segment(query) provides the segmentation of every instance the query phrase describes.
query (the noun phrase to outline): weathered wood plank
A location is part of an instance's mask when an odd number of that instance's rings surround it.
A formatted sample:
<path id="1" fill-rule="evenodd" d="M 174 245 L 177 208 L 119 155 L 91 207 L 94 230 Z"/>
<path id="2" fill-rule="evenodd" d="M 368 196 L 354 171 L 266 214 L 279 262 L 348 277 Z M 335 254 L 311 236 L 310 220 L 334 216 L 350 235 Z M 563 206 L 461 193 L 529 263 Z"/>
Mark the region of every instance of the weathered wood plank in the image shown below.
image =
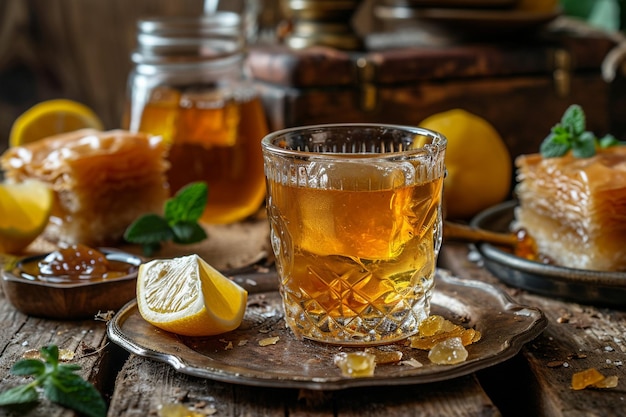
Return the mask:
<path id="1" fill-rule="evenodd" d="M 525 347 L 520 355 L 504 363 L 479 372 L 475 375 L 434 384 L 393 387 L 377 387 L 328 392 L 252 387 L 227 384 L 183 375 L 167 365 L 133 355 L 129 356 L 118 375 L 117 370 L 127 354 L 115 345 L 107 345 L 104 321 L 59 322 L 27 317 L 15 310 L 0 292 L 0 391 L 22 382 L 18 377 L 9 375 L 10 366 L 27 350 L 53 343 L 76 353 L 75 361 L 83 366 L 82 375 L 106 391 L 117 374 L 108 416 L 157 416 L 159 406 L 169 403 L 194 405 L 219 415 L 312 416 L 368 416 L 372 415 L 467 416 L 621 416 L 624 408 L 624 377 L 626 313 L 550 299 L 505 286 L 475 263 L 467 260 L 467 246 L 445 244 L 440 263 L 462 278 L 483 280 L 500 286 L 518 301 L 541 308 L 549 319 L 549 325 L 543 334 Z M 605 374 L 620 376 L 620 383 L 616 389 L 574 391 L 569 387 L 573 372 L 594 366 Z M 75 413 L 44 401 L 37 407 L 17 413 L 0 407 L 0 417 L 12 415 L 74 417 Z"/>
<path id="2" fill-rule="evenodd" d="M 32 378 L 12 375 L 10 371 L 13 364 L 23 357 L 24 353 L 30 350 L 39 350 L 42 346 L 56 344 L 59 348 L 73 352 L 75 356 L 72 361 L 83 368 L 78 372 L 82 377 L 91 382 L 102 392 L 107 386 L 106 377 L 116 367 L 109 361 L 110 357 L 106 348 L 109 342 L 106 337 L 106 322 L 97 320 L 73 321 L 54 321 L 26 316 L 15 309 L 5 297 L 0 289 L 0 392 L 32 380 Z M 0 407 L 0 416 L 11 416 L 15 415 L 26 416 L 67 417 L 76 416 L 73 412 L 43 399 L 36 407 L 16 409 L 4 407 Z"/>
<path id="3" fill-rule="evenodd" d="M 160 406 L 171 403 L 181 403 L 185 405 L 204 404 L 209 408 L 217 410 L 217 415 L 233 415 L 242 416 L 255 415 L 288 417 L 305 416 L 396 416 L 416 415 L 423 416 L 500 416 L 500 412 L 489 399 L 473 376 L 464 377 L 441 383 L 395 387 L 372 387 L 329 392 L 304 390 L 240 386 L 207 380 L 178 373 L 170 366 L 131 354 L 118 376 L 109 411 L 109 417 L 124 415 L 129 416 L 137 414 L 155 416 Z"/>
<path id="4" fill-rule="evenodd" d="M 530 370 L 530 384 L 535 387 L 528 394 L 534 397 L 510 395 L 511 390 L 529 390 L 518 385 L 529 381 L 519 380 L 517 375 L 509 374 L 500 376 L 501 381 L 490 381 L 490 385 L 498 385 L 502 388 L 490 393 L 497 404 L 506 396 L 510 396 L 509 401 L 517 402 L 520 409 L 527 409 L 531 405 L 530 416 L 623 416 L 626 405 L 626 372 L 622 364 L 626 363 L 626 312 L 583 305 L 536 295 L 504 285 L 478 264 L 468 260 L 468 249 L 467 245 L 446 244 L 441 255 L 441 264 L 460 277 L 486 281 L 503 288 L 519 302 L 540 308 L 544 311 L 549 323 L 542 335 L 524 347 L 522 354 Z M 574 373 L 594 366 L 607 376 L 616 374 L 619 378 L 618 387 L 611 389 L 588 389 L 577 391 L 571 390 L 571 378 Z M 496 374 L 490 373 L 489 378 L 498 378 Z"/>

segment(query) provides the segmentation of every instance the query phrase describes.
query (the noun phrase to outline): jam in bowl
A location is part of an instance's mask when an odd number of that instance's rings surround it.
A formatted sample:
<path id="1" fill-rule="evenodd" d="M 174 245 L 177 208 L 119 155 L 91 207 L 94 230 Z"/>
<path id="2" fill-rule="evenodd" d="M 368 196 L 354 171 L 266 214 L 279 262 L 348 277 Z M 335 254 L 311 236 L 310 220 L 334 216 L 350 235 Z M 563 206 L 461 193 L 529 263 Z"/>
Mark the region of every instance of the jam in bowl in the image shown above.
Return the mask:
<path id="1" fill-rule="evenodd" d="M 42 257 L 27 258 L 19 263 L 21 276 L 30 280 L 39 280 L 52 283 L 61 283 L 94 282 L 119 278 L 136 273 L 140 262 L 133 257 L 125 253 L 108 250 L 99 250 L 80 244 L 52 252 Z"/>
<path id="2" fill-rule="evenodd" d="M 136 296 L 136 281 L 138 269 L 143 261 L 141 257 L 118 250 L 106 248 L 92 248 L 82 245 L 74 245 L 69 247 L 48 253 L 29 257 L 20 260 L 12 267 L 2 271 L 2 283 L 5 294 L 14 307 L 24 314 L 41 317 L 59 319 L 79 319 L 94 318 L 97 314 L 118 309 Z"/>

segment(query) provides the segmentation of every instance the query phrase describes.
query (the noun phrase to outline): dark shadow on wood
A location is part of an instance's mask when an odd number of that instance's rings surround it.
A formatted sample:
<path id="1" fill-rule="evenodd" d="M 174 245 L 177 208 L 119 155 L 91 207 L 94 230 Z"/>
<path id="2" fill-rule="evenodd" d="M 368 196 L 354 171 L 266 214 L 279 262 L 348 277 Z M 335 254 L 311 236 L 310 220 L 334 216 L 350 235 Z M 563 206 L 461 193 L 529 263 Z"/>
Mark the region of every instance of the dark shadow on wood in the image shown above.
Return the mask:
<path id="1" fill-rule="evenodd" d="M 509 360 L 495 366 L 478 371 L 476 375 L 479 382 L 487 394 L 498 408 L 501 412 L 503 417 L 522 417 L 535 416 L 539 415 L 536 389 L 537 383 L 522 353 L 520 353 Z"/>

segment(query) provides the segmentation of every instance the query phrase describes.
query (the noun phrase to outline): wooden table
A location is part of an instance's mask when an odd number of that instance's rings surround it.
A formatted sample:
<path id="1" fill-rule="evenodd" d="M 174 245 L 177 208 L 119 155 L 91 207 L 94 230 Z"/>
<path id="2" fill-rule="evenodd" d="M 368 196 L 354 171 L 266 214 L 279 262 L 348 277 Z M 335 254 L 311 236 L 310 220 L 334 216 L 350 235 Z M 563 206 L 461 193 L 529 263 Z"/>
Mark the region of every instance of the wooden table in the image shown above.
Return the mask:
<path id="1" fill-rule="evenodd" d="M 17 312 L 0 292 L 0 391 L 23 382 L 21 377 L 10 375 L 9 368 L 28 350 L 52 343 L 75 352 L 75 362 L 82 366 L 81 374 L 98 388 L 109 402 L 109 416 L 159 416 L 158 408 L 164 404 L 181 403 L 201 410 L 205 415 L 226 416 L 469 416 L 624 416 L 626 412 L 626 373 L 622 364 L 626 362 L 626 311 L 598 308 L 539 296 L 505 286 L 479 265 L 468 258 L 468 247 L 463 244 L 445 244 L 440 257 L 440 265 L 462 278 L 484 281 L 503 288 L 518 302 L 541 308 L 550 322 L 544 332 L 512 359 L 470 375 L 443 382 L 416 385 L 358 388 L 335 391 L 313 391 L 284 388 L 251 387 L 202 379 L 181 374 L 168 365 L 129 353 L 107 340 L 106 322 L 102 320 L 71 321 L 63 322 L 29 317 Z M 619 375 L 618 387 L 610 389 L 588 389 L 575 391 L 570 388 L 572 373 L 594 366 L 606 375 Z M 76 416 L 73 412 L 43 400 L 37 407 L 16 414 L 10 409 L 0 407 L 0 416 Z"/>

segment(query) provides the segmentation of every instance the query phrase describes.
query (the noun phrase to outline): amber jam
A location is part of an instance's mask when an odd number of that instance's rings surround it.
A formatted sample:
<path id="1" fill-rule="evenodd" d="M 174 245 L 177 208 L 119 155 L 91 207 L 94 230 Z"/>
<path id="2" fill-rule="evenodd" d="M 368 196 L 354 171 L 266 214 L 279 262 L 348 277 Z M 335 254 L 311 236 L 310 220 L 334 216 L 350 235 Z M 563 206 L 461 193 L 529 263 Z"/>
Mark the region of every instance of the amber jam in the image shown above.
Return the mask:
<path id="1" fill-rule="evenodd" d="M 138 263 L 131 262 L 116 252 L 103 252 L 78 243 L 67 248 L 55 251 L 43 257 L 28 259 L 20 263 L 21 276 L 26 279 L 57 283 L 73 283 L 85 281 L 101 281 L 124 277 L 137 271 Z"/>

